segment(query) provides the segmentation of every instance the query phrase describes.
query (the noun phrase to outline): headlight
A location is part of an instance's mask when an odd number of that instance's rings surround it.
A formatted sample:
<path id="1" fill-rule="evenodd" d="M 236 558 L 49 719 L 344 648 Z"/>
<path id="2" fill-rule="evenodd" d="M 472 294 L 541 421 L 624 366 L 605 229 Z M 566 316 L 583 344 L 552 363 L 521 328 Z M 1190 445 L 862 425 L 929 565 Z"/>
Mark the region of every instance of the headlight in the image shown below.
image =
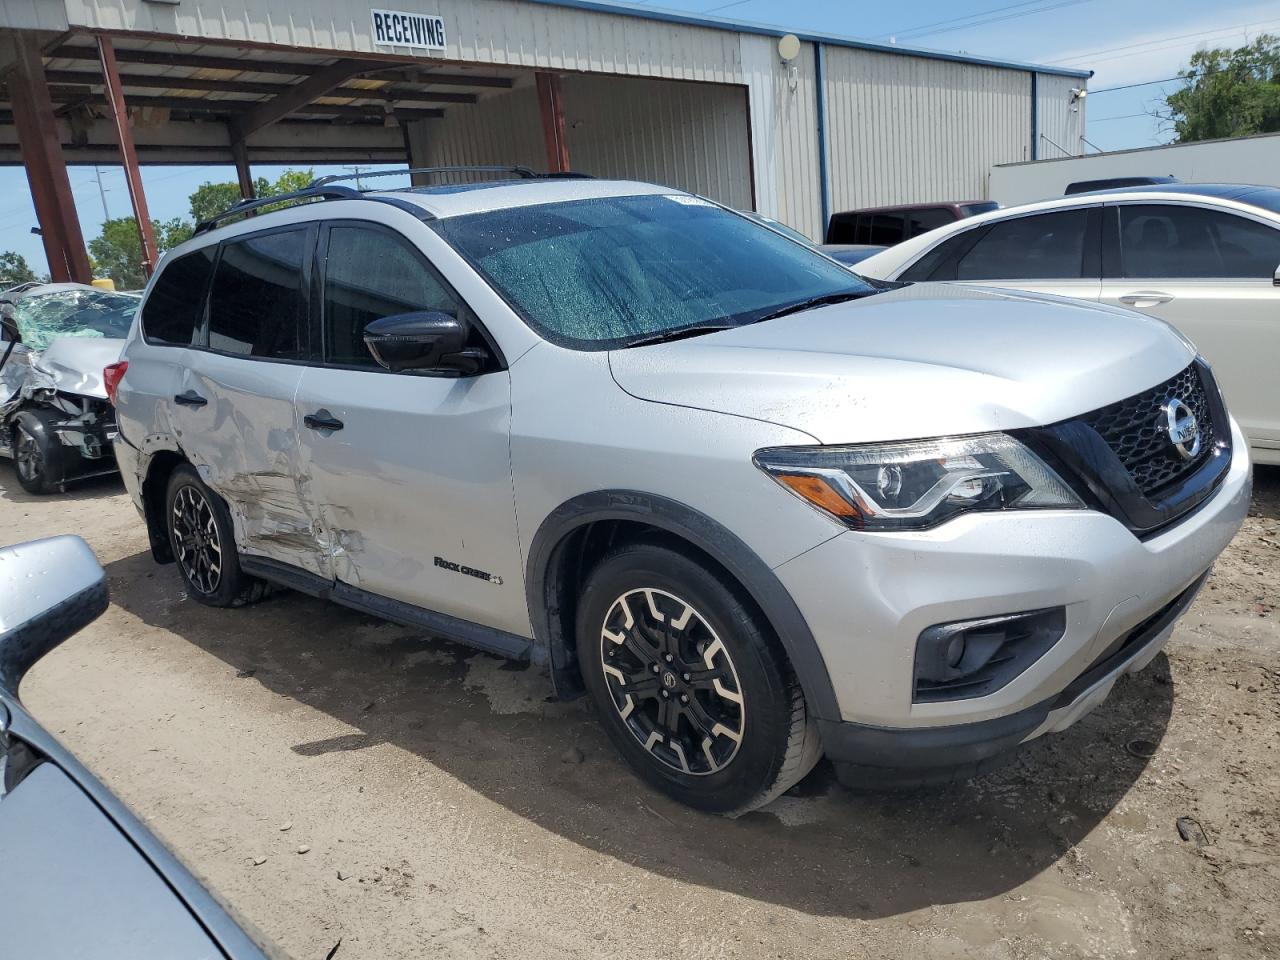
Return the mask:
<path id="1" fill-rule="evenodd" d="M 1051 468 L 1025 446 L 1008 435 L 997 433 L 946 439 L 844 446 L 777 447 L 757 451 L 753 462 L 790 492 L 852 528 L 870 530 L 917 530 L 936 526 L 964 512 L 1040 508 L 1081 508 L 1085 505 Z"/>

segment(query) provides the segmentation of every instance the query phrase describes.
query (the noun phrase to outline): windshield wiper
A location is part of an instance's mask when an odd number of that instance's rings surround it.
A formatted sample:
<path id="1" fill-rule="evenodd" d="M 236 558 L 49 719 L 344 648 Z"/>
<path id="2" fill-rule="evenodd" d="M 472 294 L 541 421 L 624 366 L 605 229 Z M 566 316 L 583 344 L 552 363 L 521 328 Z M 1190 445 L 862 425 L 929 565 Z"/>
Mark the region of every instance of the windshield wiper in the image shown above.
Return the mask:
<path id="1" fill-rule="evenodd" d="M 669 342 L 709 333 L 732 329 L 738 325 L 732 324 L 695 324 L 695 325 L 663 331 L 631 341 L 626 344 L 627 348 Z"/>
<path id="2" fill-rule="evenodd" d="M 817 307 L 839 303 L 861 298 L 871 295 L 877 291 L 847 291 L 813 297 L 784 307 L 754 319 L 753 323 L 771 320 Z"/>

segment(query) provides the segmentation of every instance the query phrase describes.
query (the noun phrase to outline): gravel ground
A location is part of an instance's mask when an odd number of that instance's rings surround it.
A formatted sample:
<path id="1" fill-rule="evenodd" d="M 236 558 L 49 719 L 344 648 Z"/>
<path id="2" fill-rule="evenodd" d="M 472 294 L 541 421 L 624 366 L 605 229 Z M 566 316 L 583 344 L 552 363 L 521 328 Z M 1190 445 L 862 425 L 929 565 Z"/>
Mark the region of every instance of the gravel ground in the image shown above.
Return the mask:
<path id="1" fill-rule="evenodd" d="M 531 670 L 287 592 L 246 610 L 209 610 L 185 598 L 176 570 L 151 562 L 142 525 L 117 480 L 95 481 L 62 497 L 33 499 L 0 465 L 0 544 L 71 531 L 86 537 L 108 569 L 114 602 L 106 616 L 41 662 L 24 687 L 25 702 L 251 925 L 288 958 L 333 958 L 508 957 L 946 957 L 1280 957 L 1280 562 L 1280 469 L 1258 468 L 1254 512 L 1162 655 L 1142 674 L 1122 680 L 1109 700 L 1068 732 L 1032 744 L 1010 767 L 970 784 L 904 796 L 858 797 L 841 790 L 825 767 L 766 809 L 732 822 L 690 812 L 647 790 L 622 767 L 583 703 L 547 703 L 545 682 Z"/>

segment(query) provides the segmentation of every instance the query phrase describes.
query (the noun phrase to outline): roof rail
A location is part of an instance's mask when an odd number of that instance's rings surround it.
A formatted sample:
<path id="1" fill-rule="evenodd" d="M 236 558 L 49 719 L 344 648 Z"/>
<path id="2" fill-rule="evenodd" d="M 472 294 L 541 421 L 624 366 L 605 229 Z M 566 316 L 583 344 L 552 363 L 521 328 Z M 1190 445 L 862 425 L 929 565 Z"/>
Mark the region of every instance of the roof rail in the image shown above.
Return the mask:
<path id="1" fill-rule="evenodd" d="M 409 168 L 353 174 L 331 175 L 316 179 L 309 186 L 314 188 L 342 181 L 356 180 L 358 182 L 369 178 L 393 176 L 463 173 L 502 173 L 515 174 L 522 179 L 533 179 L 545 176 L 527 167 L 519 165 L 458 165 L 454 166 Z"/>
<path id="2" fill-rule="evenodd" d="M 269 205 L 294 203 L 314 199 L 361 199 L 361 193 L 346 186 L 325 186 L 323 178 L 300 190 L 268 197 L 244 200 L 221 212 L 199 222 L 194 229 L 193 236 L 208 232 L 224 220 L 248 214 L 255 210 Z"/>

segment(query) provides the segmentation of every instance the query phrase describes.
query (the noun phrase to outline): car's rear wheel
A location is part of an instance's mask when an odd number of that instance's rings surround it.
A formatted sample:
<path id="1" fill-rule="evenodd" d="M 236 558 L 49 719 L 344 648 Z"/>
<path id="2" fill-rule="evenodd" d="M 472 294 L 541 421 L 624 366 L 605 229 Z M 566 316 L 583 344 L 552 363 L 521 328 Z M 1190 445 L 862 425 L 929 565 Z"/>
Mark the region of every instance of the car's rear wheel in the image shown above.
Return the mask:
<path id="1" fill-rule="evenodd" d="M 67 472 L 76 453 L 61 442 L 54 428 L 59 419 L 53 412 L 37 409 L 20 411 L 13 419 L 11 441 L 15 469 L 19 483 L 30 494 L 43 495 L 62 491 Z"/>
<path id="2" fill-rule="evenodd" d="M 262 581 L 242 573 L 235 545 L 231 519 L 221 499 L 210 490 L 193 467 L 182 465 L 174 469 L 168 484 L 166 499 L 166 522 L 174 559 L 192 597 L 203 604 L 219 607 L 236 606 L 261 599 L 267 587 Z"/>
<path id="3" fill-rule="evenodd" d="M 726 578 L 678 550 L 653 542 L 622 546 L 604 558 L 589 576 L 578 608 L 577 647 L 584 680 L 612 740 L 632 767 L 647 781 L 681 802 L 716 813 L 739 814 L 769 802 L 805 776 L 820 757 L 819 736 L 792 668 L 763 617 Z"/>

